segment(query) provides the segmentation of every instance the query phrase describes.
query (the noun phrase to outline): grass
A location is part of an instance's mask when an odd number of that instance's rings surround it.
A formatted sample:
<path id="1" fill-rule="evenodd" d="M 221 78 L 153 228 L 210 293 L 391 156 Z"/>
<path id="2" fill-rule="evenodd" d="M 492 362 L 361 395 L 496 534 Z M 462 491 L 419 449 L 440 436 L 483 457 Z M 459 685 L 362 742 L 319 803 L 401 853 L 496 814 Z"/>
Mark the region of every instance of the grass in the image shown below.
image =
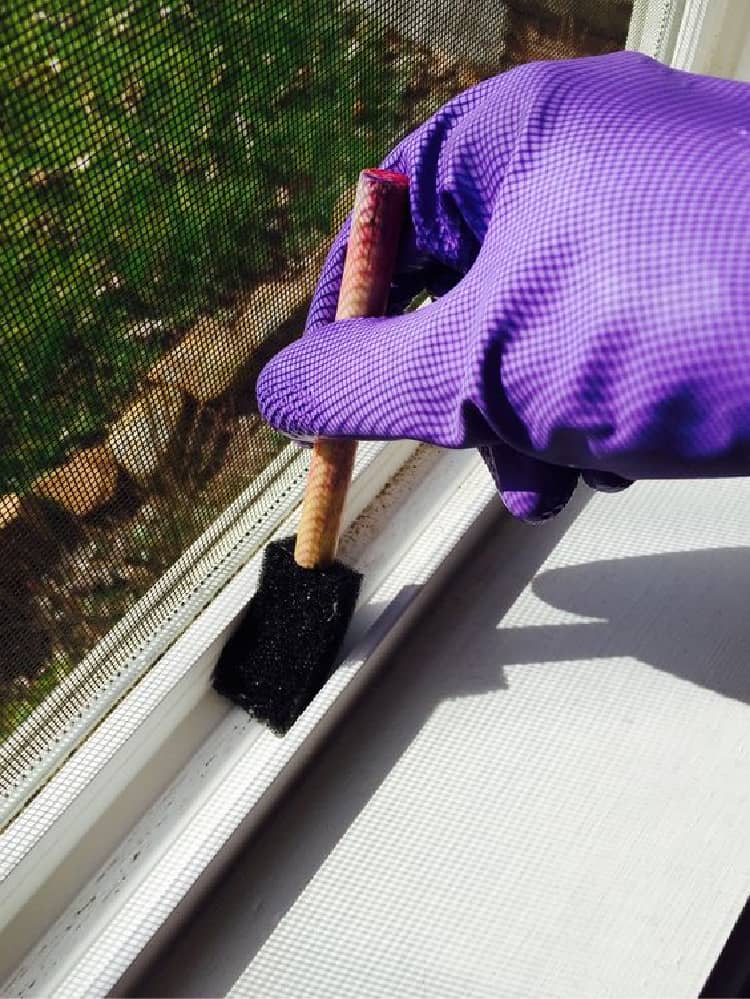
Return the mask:
<path id="1" fill-rule="evenodd" d="M 233 317 L 253 284 L 287 274 L 330 239 L 331 217 L 362 167 L 378 162 L 398 137 L 476 77 L 453 60 L 438 72 L 433 57 L 364 17 L 316 0 L 201 0 L 159 5 L 141 0 L 11 0 L 11 9 L 0 9 L 0 303 L 0 493 L 26 490 L 37 475 L 97 439 L 133 396 L 146 369 L 201 315 Z M 33 532 L 20 528 L 0 535 L 0 624 L 8 633 L 0 652 L 0 741 L 9 736 L 235 497 L 287 440 L 264 427 L 250 439 L 240 428 L 249 403 L 238 386 L 229 397 L 193 407 L 162 480 L 143 490 L 130 482 L 114 507 L 80 523 L 46 506 Z"/>
<path id="2" fill-rule="evenodd" d="M 38 473 L 102 433 L 153 359 L 199 316 L 230 302 L 240 289 L 289 267 L 326 238 L 333 204 L 362 166 L 378 161 L 399 130 L 399 101 L 407 76 L 406 60 L 395 56 L 383 31 L 375 23 L 318 0 L 162 0 L 162 4 L 140 0 L 12 0 L 0 16 L 0 198 L 0 351 L 4 375 L 0 393 L 0 492 L 25 489 Z"/>

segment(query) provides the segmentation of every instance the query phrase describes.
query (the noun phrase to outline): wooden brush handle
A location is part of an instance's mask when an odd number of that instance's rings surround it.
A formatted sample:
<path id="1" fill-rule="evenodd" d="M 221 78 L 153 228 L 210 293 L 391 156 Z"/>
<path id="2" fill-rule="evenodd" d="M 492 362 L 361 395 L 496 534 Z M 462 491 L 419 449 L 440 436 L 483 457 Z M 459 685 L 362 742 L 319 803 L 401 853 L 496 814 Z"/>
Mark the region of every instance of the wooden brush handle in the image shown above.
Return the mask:
<path id="1" fill-rule="evenodd" d="M 382 315 L 385 310 L 408 193 L 408 178 L 395 172 L 372 169 L 360 173 L 336 315 L 336 320 Z M 352 473 L 357 446 L 354 440 L 320 438 L 315 441 L 294 553 L 296 563 L 305 568 L 322 568 L 331 564 L 335 558 L 343 508 Z"/>

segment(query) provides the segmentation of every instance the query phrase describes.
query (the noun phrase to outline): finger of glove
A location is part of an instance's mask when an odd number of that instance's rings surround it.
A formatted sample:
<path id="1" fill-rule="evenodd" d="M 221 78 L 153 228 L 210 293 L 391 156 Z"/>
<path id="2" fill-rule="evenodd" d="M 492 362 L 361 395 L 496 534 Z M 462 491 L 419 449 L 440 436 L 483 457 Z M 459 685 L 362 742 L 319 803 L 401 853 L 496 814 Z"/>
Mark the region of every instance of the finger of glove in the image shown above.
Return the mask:
<path id="1" fill-rule="evenodd" d="M 460 286 L 438 301 L 406 315 L 388 318 L 344 320 L 311 330 L 274 357 L 260 373 L 256 390 L 260 413 L 276 429 L 295 436 L 314 435 L 368 439 L 416 439 L 452 447 L 491 442 L 496 437 L 472 404 L 467 404 L 462 389 L 467 364 L 471 365 L 470 326 L 457 325 L 467 306 Z"/>
<path id="2" fill-rule="evenodd" d="M 515 518 L 530 523 L 542 522 L 559 514 L 573 495 L 579 476 L 577 470 L 549 464 L 519 452 L 502 441 L 490 446 L 479 447 L 479 451 L 490 471 L 506 508 Z"/>
<path id="3" fill-rule="evenodd" d="M 633 480 L 627 479 L 613 473 L 591 469 L 585 469 L 580 473 L 588 486 L 602 492 L 619 492 L 631 485 Z"/>

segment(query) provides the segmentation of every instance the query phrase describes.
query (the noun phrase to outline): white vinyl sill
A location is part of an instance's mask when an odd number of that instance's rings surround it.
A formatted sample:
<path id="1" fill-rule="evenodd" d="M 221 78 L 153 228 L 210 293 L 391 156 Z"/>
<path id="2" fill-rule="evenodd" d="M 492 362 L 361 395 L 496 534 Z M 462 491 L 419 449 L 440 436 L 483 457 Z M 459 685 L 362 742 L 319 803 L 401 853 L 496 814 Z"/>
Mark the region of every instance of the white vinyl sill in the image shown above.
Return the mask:
<path id="1" fill-rule="evenodd" d="M 378 667 L 381 661 L 500 506 L 490 477 L 475 452 L 447 452 L 403 443 L 361 445 L 341 552 L 342 559 L 366 575 L 360 600 L 345 646 L 343 663 L 289 733 L 281 739 L 217 696 L 209 686 L 209 674 L 236 618 L 256 585 L 262 551 L 252 558 L 5 831 L 0 842 L 5 878 L 0 906 L 0 942 L 2 995 L 99 995 L 124 988 L 190 912 Z M 294 532 L 296 511 L 281 525 L 274 537 Z"/>

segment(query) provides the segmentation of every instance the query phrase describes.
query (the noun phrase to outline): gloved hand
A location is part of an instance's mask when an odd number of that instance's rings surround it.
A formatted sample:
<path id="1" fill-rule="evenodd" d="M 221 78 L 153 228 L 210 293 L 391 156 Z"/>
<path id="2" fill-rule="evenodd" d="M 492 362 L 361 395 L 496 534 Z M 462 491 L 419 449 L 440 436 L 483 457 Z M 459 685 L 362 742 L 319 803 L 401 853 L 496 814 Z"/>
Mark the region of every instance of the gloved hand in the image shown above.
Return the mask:
<path id="1" fill-rule="evenodd" d="M 634 479 L 738 475 L 750 473 L 750 85 L 673 71 L 640 54 L 623 52 L 602 57 L 528 64 L 482 83 L 456 98 L 400 143 L 382 164 L 410 177 L 410 214 L 391 297 L 391 311 L 398 313 L 421 287 L 441 297 L 423 309 L 389 318 L 333 322 L 349 224 L 338 234 L 320 278 L 303 337 L 274 358 L 261 373 L 256 392 L 261 412 L 272 425 L 288 433 L 379 439 L 412 438 L 453 448 L 480 446 L 510 512 L 527 520 L 540 520 L 563 509 L 581 473 L 592 486 L 617 489 Z"/>

